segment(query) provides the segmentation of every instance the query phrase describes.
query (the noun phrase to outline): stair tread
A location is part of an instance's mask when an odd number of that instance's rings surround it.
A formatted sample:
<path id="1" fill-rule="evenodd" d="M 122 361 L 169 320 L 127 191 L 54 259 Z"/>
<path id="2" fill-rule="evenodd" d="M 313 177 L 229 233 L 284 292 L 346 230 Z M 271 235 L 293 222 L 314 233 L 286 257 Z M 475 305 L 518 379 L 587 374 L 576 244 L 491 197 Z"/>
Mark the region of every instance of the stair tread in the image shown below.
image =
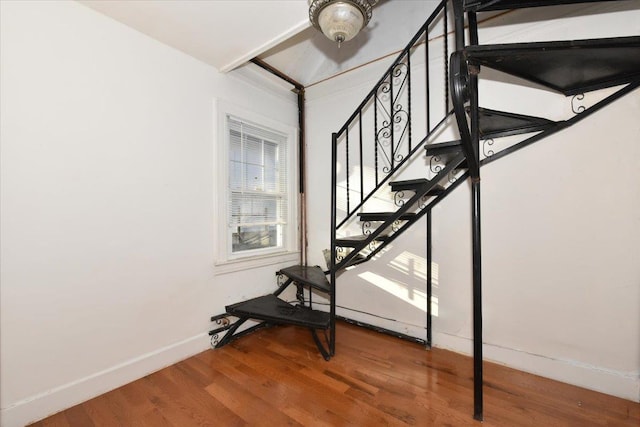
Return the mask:
<path id="1" fill-rule="evenodd" d="M 640 77 L 640 36 L 598 39 L 485 45 L 470 46 L 465 49 L 470 62 L 489 67 L 539 84 L 568 96 L 612 86 L 627 83 Z"/>
<path id="2" fill-rule="evenodd" d="M 357 265 L 359 264 L 367 261 L 367 257 L 361 254 L 356 254 L 352 259 L 347 265 L 348 266 Z"/>
<path id="3" fill-rule="evenodd" d="M 615 0 L 465 0 L 465 10 L 470 11 L 491 11 L 511 9 L 558 5 L 565 4 L 569 4 L 608 1 L 617 1 Z"/>
<path id="4" fill-rule="evenodd" d="M 329 293 L 330 291 L 330 284 L 321 268 L 317 266 L 309 266 L 295 265 L 279 270 L 278 273 L 286 276 L 301 284 L 308 285 L 321 291 Z"/>
<path id="5" fill-rule="evenodd" d="M 479 108 L 479 127 L 480 137 L 484 139 L 500 137 L 540 131 L 547 129 L 555 125 L 556 122 L 543 118 L 482 108 Z"/>
<path id="6" fill-rule="evenodd" d="M 363 235 L 357 235 L 340 238 L 336 239 L 336 246 L 345 247 L 353 247 L 359 245 L 370 237 L 369 233 Z M 381 242 L 387 239 L 389 237 L 386 235 L 378 235 L 372 240 Z"/>
<path id="7" fill-rule="evenodd" d="M 361 221 L 384 221 L 388 219 L 397 212 L 362 212 L 357 214 Z M 403 213 L 399 218 L 399 220 L 409 220 L 414 218 L 418 214 L 414 213 Z"/>
<path id="8" fill-rule="evenodd" d="M 266 295 L 231 305 L 226 307 L 227 313 L 237 316 L 241 316 L 275 323 L 288 324 L 319 329 L 329 329 L 330 319 L 329 313 L 292 305 L 280 299 L 273 295 Z"/>
<path id="9" fill-rule="evenodd" d="M 431 156 L 443 154 L 454 153 L 460 151 L 462 148 L 460 139 L 455 141 L 451 141 L 439 143 L 430 144 L 426 144 L 424 147 L 426 151 L 428 156 Z"/>
<path id="10" fill-rule="evenodd" d="M 418 179 L 406 180 L 390 182 L 389 184 L 391 187 L 392 191 L 414 190 L 430 182 L 431 181 L 423 177 Z M 439 185 L 436 185 L 426 194 L 431 195 L 437 195 L 444 191 L 443 187 Z"/>

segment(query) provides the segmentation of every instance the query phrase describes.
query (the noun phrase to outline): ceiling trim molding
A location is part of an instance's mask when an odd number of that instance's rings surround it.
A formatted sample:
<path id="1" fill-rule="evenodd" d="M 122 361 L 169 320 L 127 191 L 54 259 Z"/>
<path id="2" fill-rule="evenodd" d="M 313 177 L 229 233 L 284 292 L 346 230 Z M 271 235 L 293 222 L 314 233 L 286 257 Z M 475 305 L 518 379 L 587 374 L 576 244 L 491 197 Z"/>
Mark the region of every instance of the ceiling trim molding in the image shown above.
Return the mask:
<path id="1" fill-rule="evenodd" d="M 262 53 L 306 29 L 310 27 L 311 25 L 307 17 L 305 19 L 293 27 L 282 33 L 257 48 L 250 51 L 230 62 L 219 69 L 220 72 L 226 73 L 248 62 Z"/>

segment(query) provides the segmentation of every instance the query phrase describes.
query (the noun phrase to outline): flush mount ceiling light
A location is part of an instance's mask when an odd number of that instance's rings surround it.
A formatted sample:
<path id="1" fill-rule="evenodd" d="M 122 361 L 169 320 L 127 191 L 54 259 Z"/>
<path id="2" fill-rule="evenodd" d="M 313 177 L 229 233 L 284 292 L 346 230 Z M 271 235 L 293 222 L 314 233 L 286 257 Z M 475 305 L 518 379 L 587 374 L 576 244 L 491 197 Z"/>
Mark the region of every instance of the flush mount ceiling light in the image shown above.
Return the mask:
<path id="1" fill-rule="evenodd" d="M 350 40 L 357 35 L 360 30 L 367 25 L 371 18 L 372 14 L 371 10 L 373 5 L 379 0 L 309 0 L 309 18 L 314 27 L 323 32 L 329 39 L 338 43 L 338 47 L 343 42 Z"/>

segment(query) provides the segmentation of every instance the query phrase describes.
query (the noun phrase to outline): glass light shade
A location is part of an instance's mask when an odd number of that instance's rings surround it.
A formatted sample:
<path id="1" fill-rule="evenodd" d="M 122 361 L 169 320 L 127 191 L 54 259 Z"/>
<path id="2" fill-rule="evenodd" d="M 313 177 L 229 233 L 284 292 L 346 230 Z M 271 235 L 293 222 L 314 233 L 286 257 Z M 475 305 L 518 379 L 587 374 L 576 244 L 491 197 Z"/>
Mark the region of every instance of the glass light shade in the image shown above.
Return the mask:
<path id="1" fill-rule="evenodd" d="M 345 2 L 340 1 L 331 3 L 322 9 L 318 17 L 318 23 L 323 33 L 330 39 L 339 43 L 350 40 L 357 35 L 364 25 L 365 18 L 360 10 L 352 4 Z"/>

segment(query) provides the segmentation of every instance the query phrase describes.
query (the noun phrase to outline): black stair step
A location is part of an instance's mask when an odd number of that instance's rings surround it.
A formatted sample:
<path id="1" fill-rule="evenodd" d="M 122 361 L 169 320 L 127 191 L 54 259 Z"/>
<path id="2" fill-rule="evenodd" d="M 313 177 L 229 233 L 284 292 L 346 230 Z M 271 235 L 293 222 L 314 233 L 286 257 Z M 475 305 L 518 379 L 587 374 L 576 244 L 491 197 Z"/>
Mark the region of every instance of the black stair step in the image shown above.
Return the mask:
<path id="1" fill-rule="evenodd" d="M 273 295 L 266 295 L 225 307 L 228 313 L 239 317 L 247 317 L 251 318 L 279 324 L 288 324 L 319 329 L 325 329 L 329 328 L 330 318 L 328 313 L 298 306 L 292 305 L 280 299 Z"/>
<path id="2" fill-rule="evenodd" d="M 360 245 L 367 239 L 371 236 L 369 235 L 357 235 L 341 238 L 336 239 L 336 246 L 341 247 L 356 247 Z M 379 242 L 383 242 L 388 239 L 389 235 L 379 235 L 372 240 Z"/>
<path id="3" fill-rule="evenodd" d="M 485 45 L 470 46 L 465 49 L 469 63 L 483 65 L 537 83 L 568 96 L 626 83 L 640 78 L 640 36 L 566 41 Z"/>
<path id="4" fill-rule="evenodd" d="M 361 254 L 357 254 L 348 262 L 347 266 L 351 266 L 356 265 L 363 263 L 367 261 L 367 257 Z"/>
<path id="5" fill-rule="evenodd" d="M 418 179 L 408 180 L 399 181 L 390 182 L 391 190 L 395 192 L 400 191 L 414 191 L 427 184 L 430 180 L 423 178 Z M 445 189 L 441 186 L 437 185 L 430 190 L 426 195 L 433 196 L 441 194 Z"/>
<path id="6" fill-rule="evenodd" d="M 519 114 L 488 109 L 483 108 L 479 108 L 479 130 L 481 139 L 487 139 L 534 132 L 545 130 L 554 126 L 556 123 L 550 120 L 543 118 Z"/>
<path id="7" fill-rule="evenodd" d="M 361 221 L 385 221 L 392 217 L 396 212 L 363 212 L 358 214 Z M 414 218 L 418 214 L 414 213 L 404 213 L 397 219 L 402 220 L 410 220 Z"/>
<path id="8" fill-rule="evenodd" d="M 616 0 L 465 0 L 464 6 L 466 11 L 491 11 L 533 7 L 559 5 L 564 4 L 586 3 L 599 1 L 618 1 Z"/>
<path id="9" fill-rule="evenodd" d="M 330 293 L 330 284 L 321 268 L 317 266 L 309 266 L 295 265 L 279 270 L 277 274 L 281 274 L 292 279 L 296 282 L 302 284 L 307 285 L 327 293 Z"/>
<path id="10" fill-rule="evenodd" d="M 462 150 L 461 141 L 457 140 L 458 141 L 452 141 L 440 143 L 430 144 L 425 145 L 426 152 L 427 156 L 434 156 L 446 154 L 456 153 Z"/>
<path id="11" fill-rule="evenodd" d="M 367 257 L 359 253 L 358 253 L 348 262 L 347 266 L 357 265 L 361 263 L 365 262 L 369 259 Z M 328 268 L 330 269 L 330 259 L 331 255 L 329 250 L 328 249 L 324 251 L 325 261 L 326 263 Z M 338 262 L 340 261 L 336 261 L 336 265 Z"/>

